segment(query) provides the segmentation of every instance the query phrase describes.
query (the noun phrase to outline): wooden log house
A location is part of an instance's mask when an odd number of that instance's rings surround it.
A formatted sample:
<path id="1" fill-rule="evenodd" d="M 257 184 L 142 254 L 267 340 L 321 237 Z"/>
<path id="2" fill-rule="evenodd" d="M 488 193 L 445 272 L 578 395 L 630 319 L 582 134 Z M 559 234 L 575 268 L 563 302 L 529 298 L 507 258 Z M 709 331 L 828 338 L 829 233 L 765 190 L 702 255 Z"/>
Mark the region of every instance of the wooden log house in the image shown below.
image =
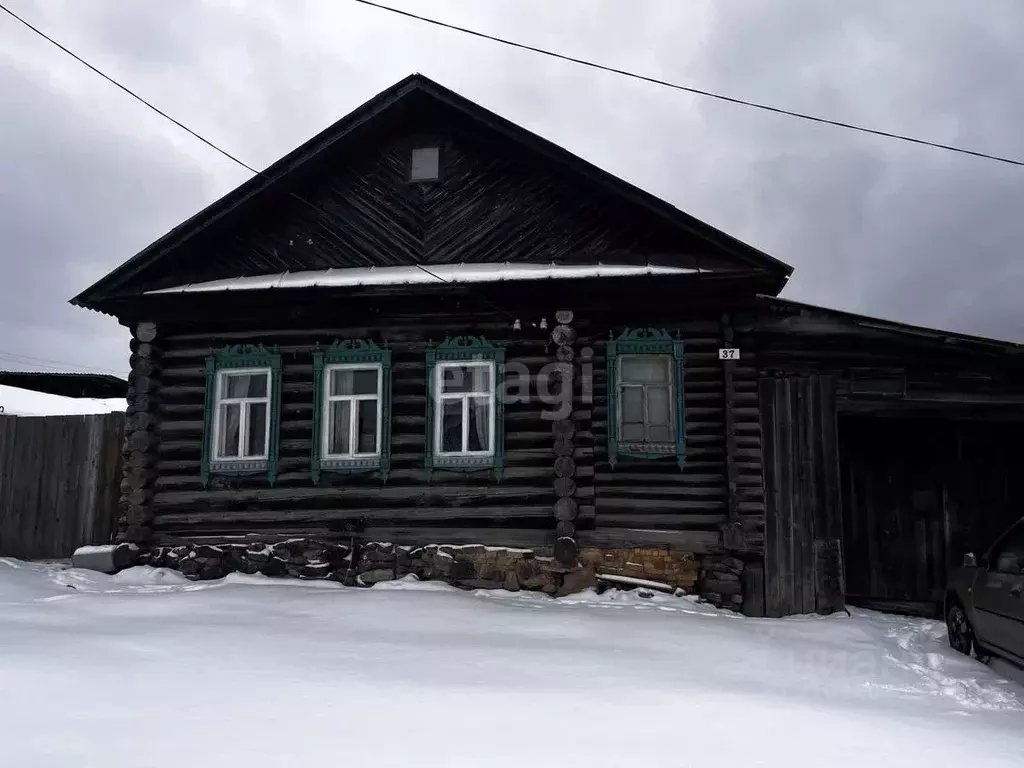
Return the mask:
<path id="1" fill-rule="evenodd" d="M 138 544 L 146 558 L 203 577 L 234 568 L 369 583 L 409 572 L 462 584 L 565 591 L 592 583 L 652 583 L 699 592 L 714 602 L 760 616 L 835 610 L 847 601 L 925 611 L 941 598 L 948 565 L 1022 511 L 1014 493 L 1024 451 L 1024 359 L 1017 345 L 865 318 L 779 299 L 791 267 L 709 226 L 420 75 L 393 86 L 161 238 L 74 299 L 75 304 L 112 315 L 133 332 L 120 539 Z"/>

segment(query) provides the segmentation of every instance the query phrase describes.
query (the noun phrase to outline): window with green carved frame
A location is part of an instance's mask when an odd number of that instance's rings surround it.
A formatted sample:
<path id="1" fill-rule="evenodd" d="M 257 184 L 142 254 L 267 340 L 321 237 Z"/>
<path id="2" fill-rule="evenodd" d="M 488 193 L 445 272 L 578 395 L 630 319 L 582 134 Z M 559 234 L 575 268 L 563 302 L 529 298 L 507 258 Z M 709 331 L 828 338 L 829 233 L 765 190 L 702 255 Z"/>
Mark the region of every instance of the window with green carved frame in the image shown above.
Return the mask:
<path id="1" fill-rule="evenodd" d="M 461 336 L 448 339 L 427 350 L 427 375 L 428 389 L 425 446 L 425 465 L 430 472 L 439 469 L 470 471 L 493 470 L 498 480 L 502 476 L 505 464 L 503 406 L 504 349 L 479 337 Z"/>
<path id="2" fill-rule="evenodd" d="M 261 345 L 237 345 L 217 351 L 207 358 L 205 369 L 206 378 L 201 476 L 204 487 L 212 476 L 255 475 L 266 474 L 271 484 L 276 480 L 281 386 L 281 358 L 275 349 L 268 349 Z"/>
<path id="3" fill-rule="evenodd" d="M 314 388 L 315 392 L 314 427 L 311 467 L 312 481 L 319 483 L 324 473 L 378 472 L 385 480 L 390 470 L 391 359 L 389 350 L 370 341 L 353 339 L 337 341 L 328 348 L 314 351 Z"/>
<path id="4" fill-rule="evenodd" d="M 684 361 L 683 342 L 672 338 L 663 328 L 627 329 L 609 341 L 607 347 L 608 429 L 608 461 L 613 468 L 621 457 L 640 459 L 675 458 L 680 469 L 685 465 Z"/>

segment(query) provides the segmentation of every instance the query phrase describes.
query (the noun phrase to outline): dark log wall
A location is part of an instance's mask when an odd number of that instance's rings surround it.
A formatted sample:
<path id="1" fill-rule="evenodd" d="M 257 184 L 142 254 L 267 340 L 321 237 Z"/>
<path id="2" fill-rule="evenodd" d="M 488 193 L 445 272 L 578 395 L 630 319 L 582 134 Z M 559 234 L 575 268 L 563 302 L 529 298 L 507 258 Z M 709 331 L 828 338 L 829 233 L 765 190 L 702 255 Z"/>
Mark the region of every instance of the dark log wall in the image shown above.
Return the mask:
<path id="1" fill-rule="evenodd" d="M 706 242 L 670 226 L 663 219 L 547 162 L 515 142 L 467 123 L 460 117 L 435 107 L 427 116 L 409 110 L 375 126 L 374 135 L 341 154 L 327 150 L 309 167 L 289 180 L 290 187 L 313 205 L 301 202 L 280 188 L 266 193 L 240 217 L 213 224 L 181 249 L 174 258 L 135 277 L 125 288 L 145 284 L 146 288 L 235 276 L 332 267 L 472 262 L 646 263 L 663 261 L 692 267 L 744 269 L 744 263 L 713 251 Z M 441 145 L 441 177 L 437 182 L 409 183 L 408 166 L 412 147 L 437 143 Z"/>
<path id="2" fill-rule="evenodd" d="M 756 360 L 748 345 L 747 356 L 735 363 L 724 363 L 718 359 L 718 348 L 750 341 L 745 335 L 730 335 L 719 308 L 705 306 L 666 313 L 603 309 L 597 322 L 593 314 L 586 322 L 578 321 L 581 333 L 580 346 L 592 351 L 594 389 L 592 411 L 595 506 L 594 531 L 581 534 L 581 544 L 600 546 L 638 546 L 664 543 L 685 552 L 718 552 L 726 550 L 756 554 L 764 550 L 764 510 L 759 409 L 756 385 Z M 621 458 L 613 470 L 607 459 L 607 429 L 608 407 L 606 344 L 610 334 L 644 325 L 666 329 L 684 341 L 684 394 L 686 454 L 685 468 L 680 472 L 674 457 L 652 460 Z"/>
<path id="3" fill-rule="evenodd" d="M 744 331 L 734 332 L 718 301 L 680 311 L 650 313 L 591 306 L 592 294 L 554 289 L 550 296 L 537 287 L 528 300 L 504 297 L 491 308 L 479 309 L 478 295 L 460 308 L 458 299 L 429 296 L 326 301 L 266 299 L 236 296 L 218 320 L 165 320 L 161 325 L 160 389 L 149 402 L 159 403 L 154 492 L 147 510 L 155 541 L 239 536 L 250 532 L 418 543 L 475 543 L 552 548 L 558 536 L 573 539 L 573 547 L 665 547 L 701 554 L 737 553 L 756 560 L 764 548 L 764 506 L 755 359 Z M 529 402 L 509 402 L 505 408 L 506 471 L 500 484 L 484 473 L 436 472 L 431 483 L 423 464 L 426 399 L 426 344 L 464 333 L 504 343 L 508 370 L 524 367 L 530 373 Z M 392 472 L 386 483 L 368 476 L 341 476 L 314 486 L 310 475 L 313 399 L 312 349 L 340 338 L 368 338 L 391 347 L 393 367 Z M 204 392 L 204 359 L 215 349 L 240 342 L 277 346 L 283 357 L 279 475 L 273 488 L 265 478 L 216 478 L 203 490 L 200 477 Z M 622 458 L 614 470 L 607 463 L 606 345 L 609 334 L 644 325 L 665 328 L 685 341 L 686 466 L 681 472 L 674 459 L 641 461 Z M 571 408 L 563 412 L 539 395 L 558 391 L 551 374 L 567 362 L 573 394 Z M 216 299 L 199 306 L 174 301 L 178 317 L 211 317 Z M 740 362 L 722 363 L 717 349 L 727 344 L 748 345 Z M 514 331 L 507 307 L 524 306 L 521 331 Z M 543 316 L 550 331 L 535 327 Z"/>
<path id="4" fill-rule="evenodd" d="M 493 341 L 507 341 L 506 363 L 526 366 L 533 375 L 549 360 L 547 334 L 510 338 L 510 321 L 495 316 L 444 314 L 411 314 L 379 326 L 291 327 L 268 318 L 264 323 L 169 329 L 164 341 L 158 476 L 153 504 L 153 532 L 158 543 L 183 538 L 218 539 L 258 531 L 276 535 L 387 541 L 413 545 L 419 543 L 476 543 L 544 547 L 553 543 L 554 459 L 551 450 L 551 422 L 542 418 L 543 404 L 536 401 L 506 404 L 506 467 L 500 483 L 489 473 L 436 472 L 431 483 L 424 467 L 427 343 L 470 332 Z M 324 476 L 321 485 L 313 485 L 309 471 L 314 403 L 312 354 L 315 344 L 327 345 L 338 338 L 369 338 L 392 349 L 392 470 L 386 483 L 367 475 Z M 279 475 L 273 488 L 265 478 L 214 478 L 206 491 L 200 484 L 200 462 L 204 404 L 203 361 L 213 348 L 236 343 L 261 343 L 278 347 L 283 357 Z"/>

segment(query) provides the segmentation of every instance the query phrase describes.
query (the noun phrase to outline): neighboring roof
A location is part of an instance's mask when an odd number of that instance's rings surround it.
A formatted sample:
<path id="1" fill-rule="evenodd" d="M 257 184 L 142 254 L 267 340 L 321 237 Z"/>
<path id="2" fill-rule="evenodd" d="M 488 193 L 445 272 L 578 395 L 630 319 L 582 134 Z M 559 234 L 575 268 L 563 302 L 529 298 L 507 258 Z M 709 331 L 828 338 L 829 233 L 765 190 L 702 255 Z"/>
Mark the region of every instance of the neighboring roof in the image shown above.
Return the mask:
<path id="1" fill-rule="evenodd" d="M 64 397 L 0 384 L 0 417 L 19 416 L 82 415 L 118 412 L 124 412 L 128 406 L 125 398 L 101 399 Z"/>
<path id="2" fill-rule="evenodd" d="M 681 267 L 625 265 L 568 265 L 520 263 L 516 264 L 472 263 L 474 264 L 380 267 L 315 270 L 223 279 L 147 291 L 148 294 L 186 293 L 255 290 L 282 288 L 335 287 L 453 283 L 472 283 L 558 279 L 601 278 L 643 276 L 667 276 L 705 273 L 712 271 Z"/>
<path id="3" fill-rule="evenodd" d="M 819 306 L 777 297 L 761 295 L 760 299 L 781 310 L 793 312 L 805 312 L 843 321 L 862 328 L 895 333 L 935 342 L 939 342 L 976 351 L 994 352 L 1002 354 L 1024 354 L 1024 344 L 985 337 L 965 334 L 897 322 Z"/>
<path id="4" fill-rule="evenodd" d="M 126 398 L 128 389 L 128 381 L 113 375 L 75 372 L 41 372 L 19 371 L 0 371 L 0 384 L 23 389 L 73 398 Z"/>
<path id="5" fill-rule="evenodd" d="M 248 181 L 173 229 L 70 301 L 72 304 L 95 309 L 131 277 L 167 255 L 207 227 L 251 200 L 280 180 L 296 172 L 328 148 L 335 146 L 389 108 L 414 94 L 425 95 L 533 150 L 550 162 L 577 174 L 626 202 L 638 205 L 688 234 L 699 238 L 760 270 L 773 275 L 780 289 L 792 272 L 792 267 L 681 211 L 668 203 L 597 167 L 551 142 L 511 122 L 421 75 L 413 74 L 382 92 Z"/>

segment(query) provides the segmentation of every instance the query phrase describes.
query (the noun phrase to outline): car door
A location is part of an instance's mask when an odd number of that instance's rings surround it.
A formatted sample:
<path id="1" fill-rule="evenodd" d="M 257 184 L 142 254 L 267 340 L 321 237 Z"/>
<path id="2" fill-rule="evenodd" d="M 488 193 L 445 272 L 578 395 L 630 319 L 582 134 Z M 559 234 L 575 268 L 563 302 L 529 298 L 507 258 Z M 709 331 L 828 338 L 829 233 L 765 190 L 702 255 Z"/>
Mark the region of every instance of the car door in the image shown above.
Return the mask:
<path id="1" fill-rule="evenodd" d="M 979 569 L 974 586 L 974 603 L 977 634 L 982 644 L 992 649 L 1024 658 L 1024 520 L 1005 534 L 992 549 L 983 568 Z"/>

